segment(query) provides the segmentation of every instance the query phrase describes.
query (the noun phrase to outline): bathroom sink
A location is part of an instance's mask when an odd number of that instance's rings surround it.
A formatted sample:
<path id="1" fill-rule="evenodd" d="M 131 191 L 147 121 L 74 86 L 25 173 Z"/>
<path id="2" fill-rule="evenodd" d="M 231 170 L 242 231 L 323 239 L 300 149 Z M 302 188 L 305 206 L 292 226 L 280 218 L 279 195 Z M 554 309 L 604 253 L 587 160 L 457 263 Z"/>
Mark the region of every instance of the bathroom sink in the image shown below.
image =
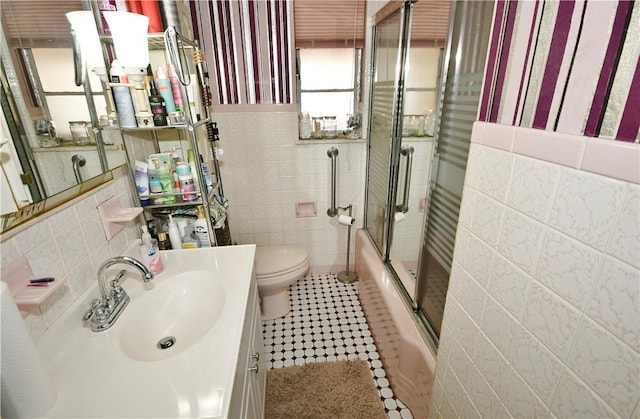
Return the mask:
<path id="1" fill-rule="evenodd" d="M 228 418 L 240 351 L 250 292 L 256 292 L 254 266 L 255 244 L 182 250 L 160 251 L 165 269 L 150 282 L 142 282 L 139 272 L 132 270 L 123 276 L 121 284 L 131 299 L 114 325 L 103 332 L 92 332 L 89 326 L 79 321 L 98 293 L 97 280 L 48 331 L 37 344 L 38 352 L 57 390 L 57 402 L 43 417 L 54 418 L 133 418 Z M 106 277 L 111 280 L 121 271 L 123 265 L 116 265 L 107 270 Z M 134 257 L 138 252 L 138 242 L 134 242 L 124 253 Z M 166 349 L 158 349 L 159 340 L 172 336 L 176 342 L 162 341 Z"/>
<path id="2" fill-rule="evenodd" d="M 214 278 L 207 272 L 194 270 L 172 275 L 156 286 L 144 293 L 127 307 L 120 321 L 122 325 L 119 338 L 121 347 L 126 355 L 136 360 L 145 361 L 154 361 L 172 356 L 188 348 L 202 337 L 216 322 L 219 318 L 225 303 L 225 286 L 221 281 Z"/>

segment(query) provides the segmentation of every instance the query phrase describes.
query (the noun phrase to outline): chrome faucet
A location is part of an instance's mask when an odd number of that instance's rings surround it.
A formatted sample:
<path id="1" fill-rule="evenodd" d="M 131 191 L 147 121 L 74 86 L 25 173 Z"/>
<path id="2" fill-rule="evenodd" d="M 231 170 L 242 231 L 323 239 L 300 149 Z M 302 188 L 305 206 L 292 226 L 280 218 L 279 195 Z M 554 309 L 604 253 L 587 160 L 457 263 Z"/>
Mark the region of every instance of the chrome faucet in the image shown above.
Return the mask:
<path id="1" fill-rule="evenodd" d="M 144 282 L 149 282 L 154 278 L 153 274 L 139 261 L 133 258 L 126 256 L 121 256 L 108 259 L 99 267 L 97 277 L 102 300 L 96 299 L 94 300 L 90 309 L 85 312 L 82 319 L 84 321 L 91 320 L 91 330 L 95 332 L 106 330 L 113 325 L 129 302 L 130 298 L 119 284 L 120 281 L 127 271 L 123 269 L 109 284 L 107 281 L 105 271 L 110 267 L 117 264 L 127 264 L 137 269 L 142 275 Z"/>

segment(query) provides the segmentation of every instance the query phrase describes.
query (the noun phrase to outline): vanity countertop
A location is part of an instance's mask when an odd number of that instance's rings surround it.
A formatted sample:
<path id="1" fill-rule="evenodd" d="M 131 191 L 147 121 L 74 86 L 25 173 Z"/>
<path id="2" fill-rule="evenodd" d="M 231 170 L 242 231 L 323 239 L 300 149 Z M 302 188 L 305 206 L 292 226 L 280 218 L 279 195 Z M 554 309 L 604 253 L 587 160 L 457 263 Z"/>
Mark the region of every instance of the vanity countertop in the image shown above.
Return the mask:
<path id="1" fill-rule="evenodd" d="M 255 245 L 242 245 L 161 252 L 165 270 L 149 283 L 143 283 L 136 270 L 131 271 L 122 285 L 132 300 L 112 328 L 102 332 L 93 332 L 80 321 L 92 298 L 98 295 L 96 282 L 54 325 L 38 342 L 38 352 L 57 390 L 57 404 L 47 412 L 46 417 L 85 417 L 223 418 L 228 414 L 248 295 L 255 277 L 253 269 Z M 178 334 L 175 353 L 156 360 L 138 360 L 127 354 L 123 339 L 127 340 L 127 328 L 134 320 L 150 316 L 150 321 L 163 316 L 171 333 L 171 302 L 157 306 L 156 310 L 143 313 L 136 309 L 148 294 L 166 291 L 172 279 L 184 277 L 185 271 L 199 273 L 207 272 L 207 281 L 219 281 L 222 295 L 211 296 L 211 301 L 223 302 L 216 321 L 191 344 L 184 348 L 179 348 L 180 338 Z M 127 265 L 115 265 L 107 271 L 107 278 L 111 278 Z M 202 318 L 189 324 L 207 321 Z M 181 313 L 175 312 L 176 322 Z M 149 348 L 150 353 L 159 349 Z M 179 298 L 192 298 L 187 295 Z"/>

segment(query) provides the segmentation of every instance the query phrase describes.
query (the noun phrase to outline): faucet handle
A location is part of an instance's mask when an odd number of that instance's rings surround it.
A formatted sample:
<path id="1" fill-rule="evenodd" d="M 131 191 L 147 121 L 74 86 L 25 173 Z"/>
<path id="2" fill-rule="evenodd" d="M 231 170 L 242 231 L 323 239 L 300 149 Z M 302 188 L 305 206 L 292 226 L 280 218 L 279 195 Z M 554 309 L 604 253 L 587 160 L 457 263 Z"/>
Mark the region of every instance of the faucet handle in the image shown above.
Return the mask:
<path id="1" fill-rule="evenodd" d="M 127 270 L 123 269 L 118 273 L 114 279 L 114 280 L 111 281 L 112 287 L 114 287 L 118 285 L 120 281 L 124 276 L 127 272 Z"/>
<path id="2" fill-rule="evenodd" d="M 92 303 L 91 302 L 91 307 L 85 312 L 82 318 L 83 323 L 84 322 L 90 320 L 93 316 L 96 310 L 101 304 L 102 302 L 98 299 L 94 299 Z"/>
<path id="3" fill-rule="evenodd" d="M 113 299 L 116 301 L 120 301 L 123 297 L 126 294 L 124 290 L 119 284 L 120 280 L 123 278 L 127 271 L 125 270 L 121 270 L 111 282 L 112 294 Z"/>

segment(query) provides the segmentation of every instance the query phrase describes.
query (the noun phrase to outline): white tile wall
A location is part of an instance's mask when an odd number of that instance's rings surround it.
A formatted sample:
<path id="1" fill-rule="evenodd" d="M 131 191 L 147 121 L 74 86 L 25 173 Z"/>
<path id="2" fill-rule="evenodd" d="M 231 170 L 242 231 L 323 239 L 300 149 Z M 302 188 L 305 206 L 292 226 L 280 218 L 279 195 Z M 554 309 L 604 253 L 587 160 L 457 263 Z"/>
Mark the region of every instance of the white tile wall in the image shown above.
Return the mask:
<path id="1" fill-rule="evenodd" d="M 114 171 L 114 179 L 107 184 L 72 201 L 32 221 L 25 227 L 19 227 L 16 231 L 3 234 L 0 245 L 1 263 L 3 267 L 22 255 L 26 257 L 35 276 L 52 276 L 60 280 L 67 280 L 63 286 L 39 306 L 28 312 L 22 312 L 26 325 L 35 341 L 39 338 L 51 327 L 64 311 L 88 289 L 96 280 L 97 269 L 103 261 L 110 257 L 122 254 L 133 241 L 139 238 L 139 230 L 135 222 L 127 223 L 126 228 L 107 242 L 96 206 L 114 196 L 119 196 L 123 207 L 131 207 L 132 201 L 129 184 L 123 168 Z"/>
<path id="2" fill-rule="evenodd" d="M 519 128 L 508 127 L 503 133 L 485 126 L 473 130 L 476 141 L 472 143 L 454 255 L 454 267 L 448 294 L 438 355 L 431 417 L 448 417 L 639 417 L 640 390 L 640 185 L 576 169 L 580 162 L 569 167 L 512 153 L 509 145 L 512 138 L 523 138 Z M 536 141 L 534 130 L 526 130 L 527 145 Z"/>
<path id="3" fill-rule="evenodd" d="M 338 149 L 337 206 L 355 205 L 353 215 L 356 220 L 352 231 L 351 262 L 355 253 L 355 229 L 362 227 L 366 143 L 340 140 L 332 143 L 310 140 L 302 144 L 297 143 L 298 137 L 297 112 L 219 112 L 215 116 L 220 132 L 220 146 L 224 151 L 221 163 L 221 170 L 225 193 L 230 202 L 230 229 L 233 240 L 242 243 L 255 243 L 259 245 L 293 245 L 302 247 L 310 253 L 312 270 L 319 272 L 333 266 L 343 269 L 346 261 L 347 227 L 337 224 L 337 218 L 329 218 L 326 212 L 330 204 L 330 190 L 331 162 L 326 152 L 331 146 Z M 296 218 L 295 204 L 300 201 L 314 201 L 317 206 L 317 217 Z"/>

